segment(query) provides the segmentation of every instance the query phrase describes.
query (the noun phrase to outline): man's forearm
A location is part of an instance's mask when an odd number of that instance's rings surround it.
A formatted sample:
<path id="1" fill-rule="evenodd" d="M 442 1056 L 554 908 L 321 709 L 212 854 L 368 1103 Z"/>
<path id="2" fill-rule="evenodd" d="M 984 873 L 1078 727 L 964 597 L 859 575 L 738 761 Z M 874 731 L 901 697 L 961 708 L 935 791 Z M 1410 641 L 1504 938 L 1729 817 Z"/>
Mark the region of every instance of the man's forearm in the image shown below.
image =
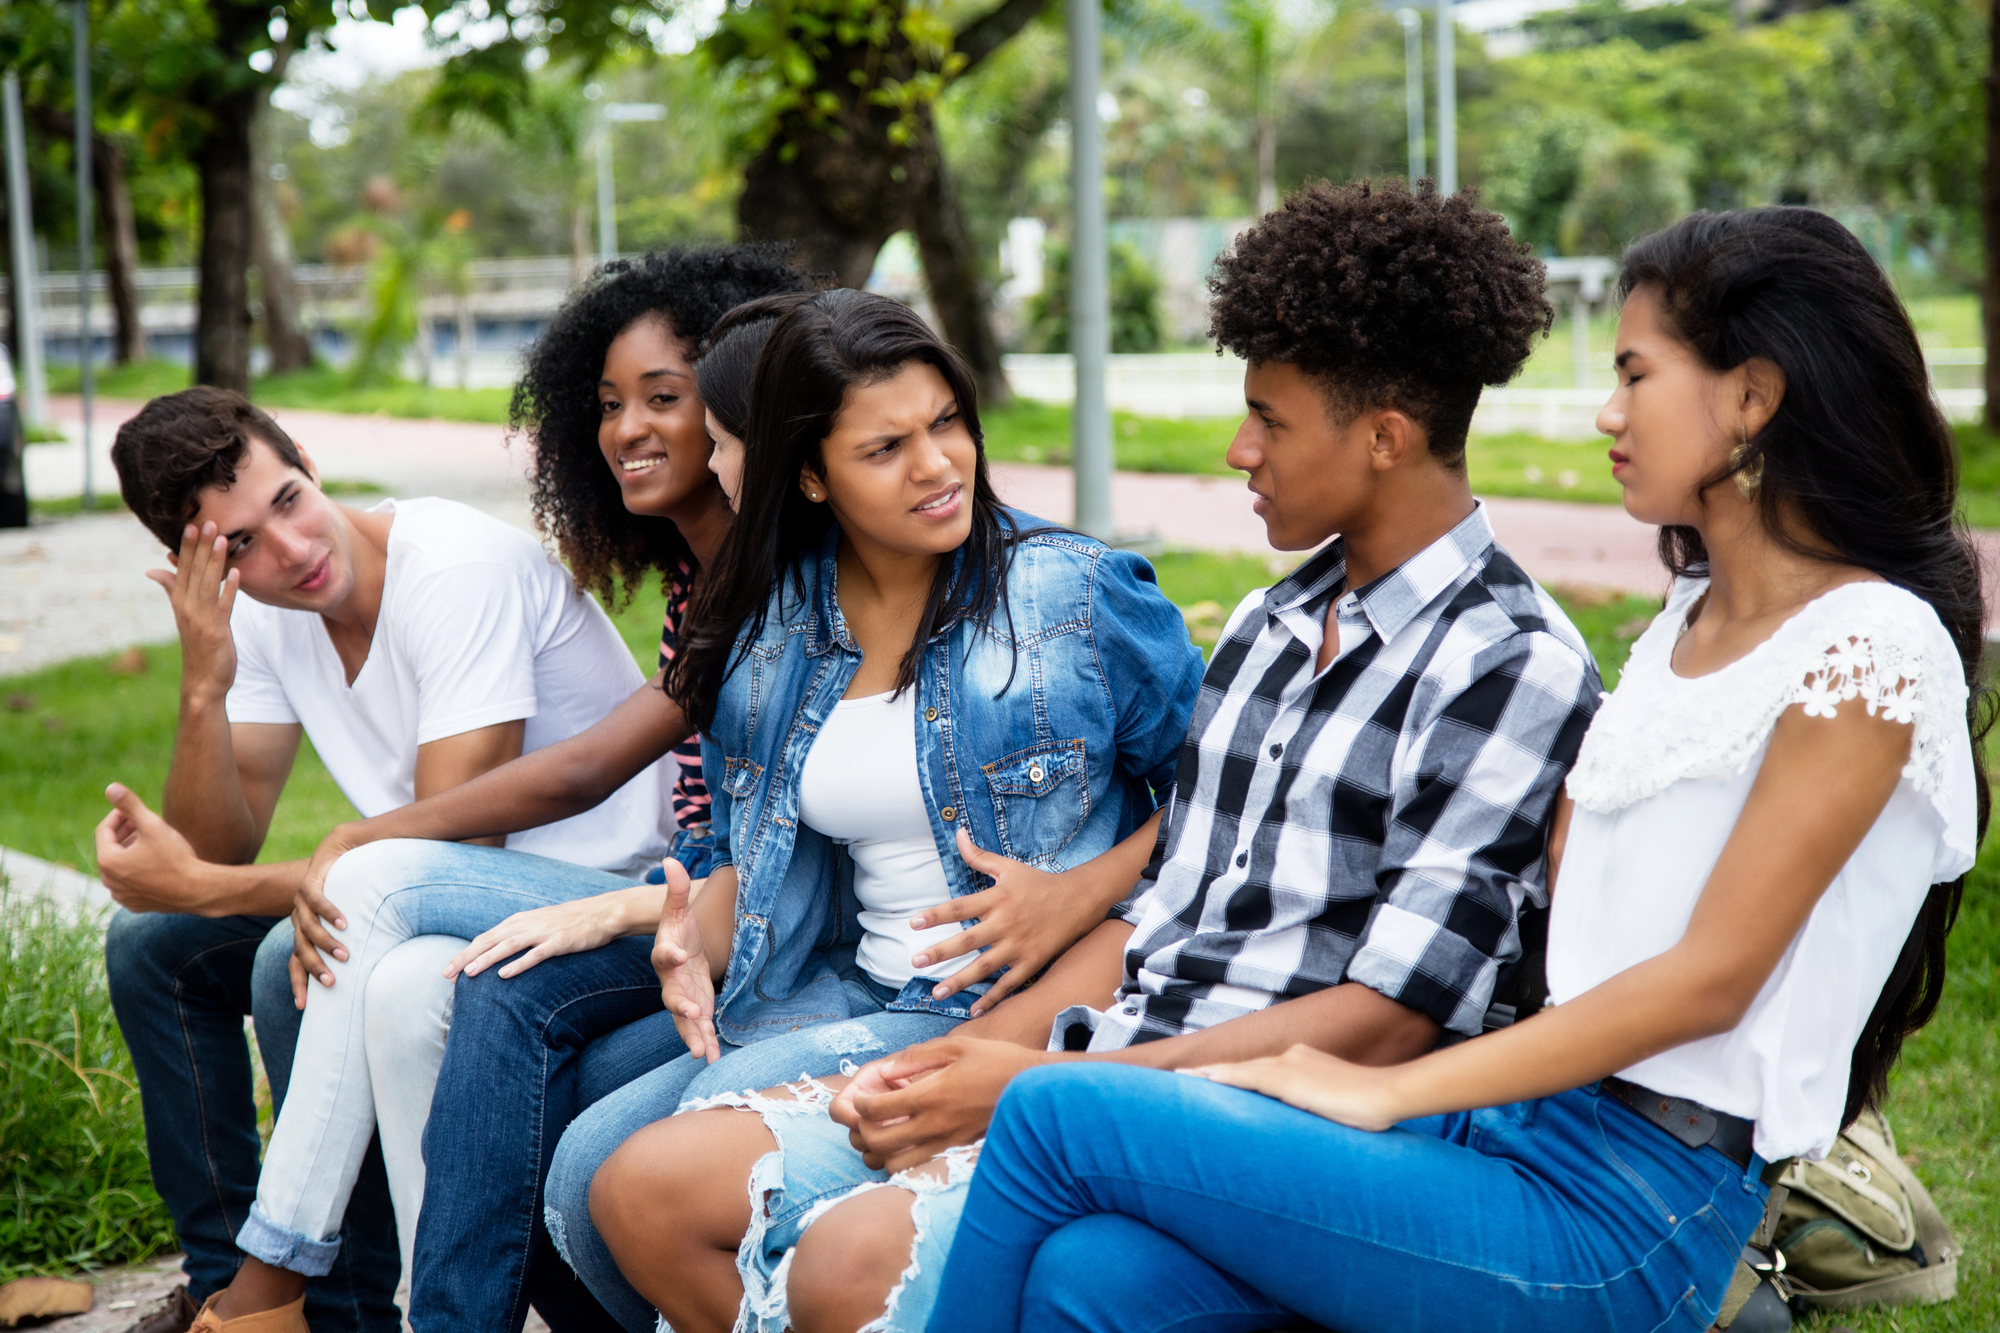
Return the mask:
<path id="1" fill-rule="evenodd" d="M 203 860 L 236 867 L 254 859 L 262 843 L 242 788 L 223 698 L 183 689 L 174 746 L 161 807 L 162 817 L 184 836 Z"/>
<path id="2" fill-rule="evenodd" d="M 1365 1065 L 1392 1065 L 1413 1059 L 1434 1049 L 1442 1030 L 1431 1018 L 1358 983 L 1348 982 L 1271 1006 L 1209 1028 L 1095 1057 L 1153 1068 L 1178 1068 L 1239 1061 L 1274 1055 L 1301 1044 Z"/>
<path id="3" fill-rule="evenodd" d="M 310 862 L 300 860 L 277 863 L 245 865 L 228 865 L 200 861 L 189 879 L 185 904 L 177 908 L 165 906 L 155 910 L 177 910 L 210 918 L 236 915 L 281 916 L 291 913 L 295 895 Z"/>

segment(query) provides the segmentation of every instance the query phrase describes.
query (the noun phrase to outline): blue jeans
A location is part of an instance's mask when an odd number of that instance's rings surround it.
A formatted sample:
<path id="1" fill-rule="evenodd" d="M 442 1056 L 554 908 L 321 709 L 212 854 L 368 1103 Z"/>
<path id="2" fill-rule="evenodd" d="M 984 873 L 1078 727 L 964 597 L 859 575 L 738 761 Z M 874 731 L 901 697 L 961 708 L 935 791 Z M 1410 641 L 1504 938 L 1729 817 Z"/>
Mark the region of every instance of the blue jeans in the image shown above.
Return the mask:
<path id="1" fill-rule="evenodd" d="M 496 968 L 457 981 L 452 1023 L 424 1137 L 426 1188 L 415 1244 L 410 1316 L 413 1329 L 433 1333 L 473 1330 L 516 1333 L 532 1297 L 532 1277 L 542 1266 L 570 1274 L 550 1249 L 542 1223 L 542 1188 L 559 1136 L 582 1108 L 686 1051 L 661 1003 L 648 937 L 620 939 L 593 951 L 552 958 L 513 978 L 501 979 Z"/>
<path id="2" fill-rule="evenodd" d="M 652 1305 L 627 1282 L 591 1222 L 588 1203 L 590 1185 L 598 1169 L 634 1132 L 704 1098 L 757 1091 L 808 1077 L 825 1077 L 840 1072 L 845 1062 L 863 1063 L 947 1033 L 962 1022 L 973 995 L 958 997 L 961 1004 L 924 1012 L 885 1009 L 899 994 L 864 977 L 846 982 L 853 1018 L 805 1029 L 743 1047 L 732 1047 L 712 1066 L 683 1054 L 590 1106 L 563 1135 L 548 1174 L 546 1214 L 548 1228 L 559 1249 L 598 1300 L 630 1333 L 648 1333 L 657 1323 Z"/>
<path id="3" fill-rule="evenodd" d="M 111 999 L 139 1080 L 151 1173 L 184 1248 L 190 1296 L 198 1304 L 231 1281 L 244 1256 L 233 1240 L 255 1196 L 260 1149 L 243 1018 L 252 1015 L 275 1106 L 285 1101 L 300 1026 L 282 953 L 266 959 L 258 947 L 280 918 L 241 916 L 214 918 L 162 913 L 135 914 L 119 909 L 108 925 L 105 948 Z M 379 1151 L 370 1145 L 342 1223 L 349 1242 L 330 1271 L 307 1284 L 306 1319 L 317 1333 L 396 1333 L 402 1321 L 393 1299 L 401 1271 L 388 1187 Z"/>
<path id="4" fill-rule="evenodd" d="M 1258 1095 L 1179 1075 L 1101 1063 L 1035 1069 L 1016 1081 L 1001 1100 L 971 1183 L 929 1327 L 961 1333 L 1031 1330 L 1255 1330 L 1297 1314 L 1346 1333 L 1479 1329 L 1481 1333 L 1668 1330 L 1703 1333 L 1713 1321 L 1740 1250 L 1765 1208 L 1761 1160 L 1741 1168 L 1710 1148 L 1691 1150 L 1593 1086 L 1526 1103 L 1417 1120 L 1378 1135 L 1350 1129 Z"/>

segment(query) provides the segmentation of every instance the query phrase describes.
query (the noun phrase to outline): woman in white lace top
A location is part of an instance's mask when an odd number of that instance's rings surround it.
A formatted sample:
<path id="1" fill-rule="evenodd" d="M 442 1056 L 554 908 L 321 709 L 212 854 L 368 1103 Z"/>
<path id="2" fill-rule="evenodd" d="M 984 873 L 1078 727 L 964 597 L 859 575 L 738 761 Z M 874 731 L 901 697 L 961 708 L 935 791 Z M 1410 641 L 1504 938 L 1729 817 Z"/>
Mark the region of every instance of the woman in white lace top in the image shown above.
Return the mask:
<path id="1" fill-rule="evenodd" d="M 1860 243 L 1830 218 L 1800 208 L 1695 215 L 1636 244 L 1624 258 L 1617 389 L 1599 417 L 1629 512 L 1659 526 L 1674 585 L 1586 735 L 1551 842 L 1550 1008 L 1502 1030 L 1395 1067 L 1364 1069 L 1302 1046 L 1281 1057 L 1202 1070 L 1209 1083 L 1099 1064 L 1056 1066 L 1017 1078 L 995 1114 L 936 1309 L 955 1329 L 1244 1327 L 1288 1311 L 1340 1330 L 1517 1329 L 1707 1329 L 1765 1204 L 1772 1162 L 1825 1153 L 1842 1125 L 1880 1096 L 1903 1038 L 1931 1016 L 1943 984 L 1945 935 L 1984 827 L 1986 784 L 1972 753 L 1984 719 L 1973 694 L 1983 608 L 1977 559 L 1954 515 L 1957 457 L 1906 314 Z"/>

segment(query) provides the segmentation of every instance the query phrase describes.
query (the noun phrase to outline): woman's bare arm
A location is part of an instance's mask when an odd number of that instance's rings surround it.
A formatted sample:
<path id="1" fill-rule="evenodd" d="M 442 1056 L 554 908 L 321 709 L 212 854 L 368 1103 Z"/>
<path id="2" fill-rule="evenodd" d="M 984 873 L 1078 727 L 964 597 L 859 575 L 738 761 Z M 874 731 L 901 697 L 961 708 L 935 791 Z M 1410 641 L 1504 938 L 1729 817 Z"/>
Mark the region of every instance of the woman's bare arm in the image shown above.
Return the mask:
<path id="1" fill-rule="evenodd" d="M 1781 716 L 1751 793 L 1695 907 L 1682 939 L 1662 954 L 1627 969 L 1584 994 L 1499 1032 L 1388 1068 L 1366 1068 L 1299 1046 L 1280 1056 L 1202 1070 L 1217 1081 L 1249 1087 L 1345 1124 L 1376 1130 L 1409 1118 L 1531 1099 L 1578 1087 L 1685 1043 L 1729 1031 L 1740 1021 L 1825 892 L 1887 804 L 1908 758 L 1913 727 L 1868 714 L 1858 699 L 1842 705 L 1833 719 L 1808 718 L 1797 705 Z"/>
<path id="2" fill-rule="evenodd" d="M 299 894 L 318 915 L 332 921 L 338 913 L 321 893 L 325 876 L 339 856 L 358 846 L 392 837 L 452 841 L 502 836 L 569 817 L 590 810 L 693 733 L 684 713 L 660 688 L 657 675 L 592 727 L 500 766 L 472 780 L 378 816 L 336 826 L 315 851 Z"/>

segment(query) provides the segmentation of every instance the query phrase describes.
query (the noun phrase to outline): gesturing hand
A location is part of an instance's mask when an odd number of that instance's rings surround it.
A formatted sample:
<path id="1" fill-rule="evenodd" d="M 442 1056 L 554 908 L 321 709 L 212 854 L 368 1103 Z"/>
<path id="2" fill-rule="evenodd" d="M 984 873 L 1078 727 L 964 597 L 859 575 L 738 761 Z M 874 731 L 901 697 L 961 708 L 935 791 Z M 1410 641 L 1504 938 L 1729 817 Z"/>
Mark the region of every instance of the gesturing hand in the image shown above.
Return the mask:
<path id="1" fill-rule="evenodd" d="M 96 827 L 94 841 L 100 878 L 115 901 L 132 912 L 179 912 L 188 910 L 191 884 L 200 861 L 185 838 L 126 787 L 113 782 L 104 793 L 114 808 Z"/>
<path id="2" fill-rule="evenodd" d="M 1352 1128 L 1382 1132 L 1406 1117 L 1397 1111 L 1390 1078 L 1394 1067 L 1364 1067 L 1302 1044 L 1292 1046 L 1281 1054 L 1245 1061 L 1179 1070 L 1226 1085 L 1254 1091 Z"/>
<path id="3" fill-rule="evenodd" d="M 976 1018 L 1038 974 L 1053 959 L 1103 921 L 1106 905 L 1085 889 L 1073 872 L 1048 872 L 979 848 L 962 825 L 957 832 L 957 848 L 966 865 L 996 881 L 988 888 L 923 910 L 911 923 L 916 930 L 976 918 L 979 923 L 930 946 L 911 958 L 917 968 L 984 948 L 967 966 L 935 985 L 933 995 L 942 999 L 1007 968 L 971 1011 Z"/>
<path id="4" fill-rule="evenodd" d="M 701 930 L 692 906 L 693 888 L 685 868 L 671 857 L 664 862 L 667 892 L 652 953 L 653 966 L 661 981 L 663 1003 L 689 1052 L 712 1063 L 722 1054 L 714 1023 L 714 981 Z"/>
<path id="5" fill-rule="evenodd" d="M 179 554 L 169 554 L 172 570 L 149 569 L 146 575 L 167 589 L 174 613 L 183 659 L 182 692 L 194 687 L 216 697 L 226 694 L 234 679 L 237 662 L 230 626 L 231 614 L 239 583 L 238 571 L 227 568 L 227 538 L 219 534 L 213 521 L 200 526 L 186 525 Z"/>
<path id="6" fill-rule="evenodd" d="M 834 1120 L 850 1129 L 850 1141 L 871 1168 L 893 1172 L 924 1162 L 950 1147 L 972 1143 L 984 1134 L 1002 1092 L 1015 1075 L 1031 1067 L 1061 1058 L 1010 1043 L 953 1035 L 929 1041 L 863 1067 L 835 1097 L 828 1110 Z"/>

